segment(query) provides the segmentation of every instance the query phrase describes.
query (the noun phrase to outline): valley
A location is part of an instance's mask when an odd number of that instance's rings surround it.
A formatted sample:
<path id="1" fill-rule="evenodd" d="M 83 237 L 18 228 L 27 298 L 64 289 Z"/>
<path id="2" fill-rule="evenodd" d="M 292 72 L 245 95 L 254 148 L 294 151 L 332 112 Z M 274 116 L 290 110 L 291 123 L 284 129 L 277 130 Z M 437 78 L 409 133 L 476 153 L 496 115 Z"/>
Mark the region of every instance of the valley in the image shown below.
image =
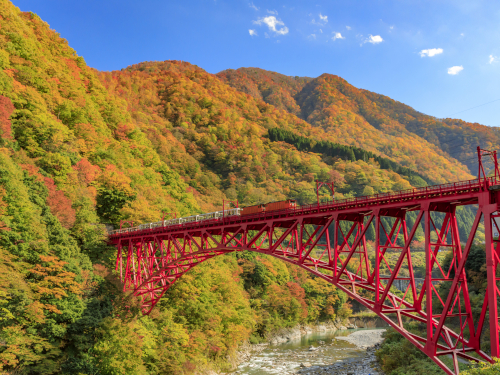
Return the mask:
<path id="1" fill-rule="evenodd" d="M 353 304 L 345 292 L 304 269 L 264 254 L 240 251 L 217 257 L 190 270 L 165 294 L 148 316 L 142 315 L 140 301 L 124 288 L 115 269 L 116 248 L 109 243 L 108 231 L 119 229 L 121 224 L 133 226 L 223 210 L 223 202 L 236 201 L 243 207 L 293 199 L 300 205 L 316 203 L 316 180 L 334 183 L 336 200 L 346 199 L 477 178 L 477 148 L 498 149 L 500 145 L 499 129 L 451 118 L 437 119 L 383 95 L 354 87 L 341 77 L 326 73 L 316 77 L 289 76 L 257 68 L 228 69 L 212 75 L 194 64 L 177 60 L 141 62 L 112 72 L 95 70 L 51 26 L 33 12 L 23 12 L 8 0 L 0 1 L 0 370 L 4 374 L 82 374 L 121 375 L 166 374 L 183 375 L 233 371 L 230 359 L 244 343 L 262 344 L 275 332 L 302 324 L 343 320 L 353 317 Z M 479 310 L 485 293 L 484 225 L 480 223 L 473 253 L 475 261 L 467 265 L 473 302 Z M 414 354 L 421 369 L 432 365 L 392 336 L 389 346 L 382 349 L 388 358 L 397 351 Z M 461 222 L 460 237 L 466 238 L 478 207 L 456 209 Z M 416 256 L 421 278 L 425 270 L 423 253 Z M 416 231 L 415 245 L 423 247 L 423 229 Z M 326 188 L 319 193 L 319 200 L 332 199 Z M 376 234 L 366 234 L 372 247 Z M 381 363 L 392 371 L 395 363 Z"/>

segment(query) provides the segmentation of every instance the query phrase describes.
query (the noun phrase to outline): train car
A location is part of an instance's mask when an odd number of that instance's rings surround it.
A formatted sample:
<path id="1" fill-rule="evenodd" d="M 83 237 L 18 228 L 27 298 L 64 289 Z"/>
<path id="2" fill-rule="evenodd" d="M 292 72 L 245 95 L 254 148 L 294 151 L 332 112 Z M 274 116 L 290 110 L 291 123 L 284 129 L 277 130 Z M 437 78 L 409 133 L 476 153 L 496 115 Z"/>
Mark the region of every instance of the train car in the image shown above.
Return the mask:
<path id="1" fill-rule="evenodd" d="M 267 212 L 279 210 L 288 209 L 292 209 L 296 207 L 296 200 L 290 199 L 289 200 L 274 202 L 267 203 L 265 206 L 265 211 Z"/>
<path id="2" fill-rule="evenodd" d="M 220 217 L 223 216 L 227 217 L 230 216 L 237 216 L 241 215 L 242 209 L 243 208 L 236 207 L 238 208 L 233 208 L 227 209 L 223 211 L 219 211 Z"/>
<path id="3" fill-rule="evenodd" d="M 245 207 L 244 206 L 241 210 L 240 215 L 247 215 L 261 213 L 265 211 L 265 206 L 261 204 L 262 205 L 257 205 Z"/>
<path id="4" fill-rule="evenodd" d="M 232 208 L 221 211 L 188 216 L 186 217 L 177 218 L 155 222 L 140 224 L 139 226 L 131 228 L 126 228 L 115 230 L 110 232 L 110 234 L 132 232 L 138 230 L 152 229 L 174 225 L 178 225 L 186 223 L 201 222 L 201 221 L 219 219 L 225 217 L 240 216 L 243 209 L 236 207 L 237 208 Z"/>
<path id="5" fill-rule="evenodd" d="M 164 226 L 164 222 L 162 221 L 158 221 L 160 222 L 154 222 L 150 224 L 152 224 L 151 227 L 152 229 L 157 228 Z"/>
<path id="6" fill-rule="evenodd" d="M 173 219 L 165 220 L 164 222 L 164 226 L 175 225 L 181 224 L 181 218 L 175 218 Z"/>
<path id="7" fill-rule="evenodd" d="M 187 223 L 199 221 L 197 220 L 198 216 L 199 215 L 194 215 L 190 216 L 181 218 L 181 223 Z"/>
<path id="8" fill-rule="evenodd" d="M 217 212 L 206 213 L 204 214 L 198 215 L 199 219 L 198 221 L 206 220 L 217 219 L 220 217 L 222 217 L 222 212 L 217 211 Z"/>

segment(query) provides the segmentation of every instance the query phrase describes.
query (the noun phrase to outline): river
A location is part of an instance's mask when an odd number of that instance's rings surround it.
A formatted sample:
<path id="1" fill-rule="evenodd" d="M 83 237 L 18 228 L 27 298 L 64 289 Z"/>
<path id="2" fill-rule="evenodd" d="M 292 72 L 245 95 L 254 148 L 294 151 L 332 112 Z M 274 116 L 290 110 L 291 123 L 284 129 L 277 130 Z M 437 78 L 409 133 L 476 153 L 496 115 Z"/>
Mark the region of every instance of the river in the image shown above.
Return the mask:
<path id="1" fill-rule="evenodd" d="M 366 351 L 358 348 L 354 345 L 345 341 L 336 339 L 337 336 L 345 336 L 357 331 L 353 329 L 345 331 L 338 331 L 316 332 L 302 336 L 300 340 L 293 341 L 275 346 L 271 346 L 259 353 L 254 355 L 250 360 L 241 364 L 233 374 L 249 375 L 292 374 L 296 373 L 302 363 L 308 362 L 312 365 L 329 365 L 341 360 L 354 359 L 365 355 Z M 312 351 L 309 350 L 311 346 L 319 349 Z"/>

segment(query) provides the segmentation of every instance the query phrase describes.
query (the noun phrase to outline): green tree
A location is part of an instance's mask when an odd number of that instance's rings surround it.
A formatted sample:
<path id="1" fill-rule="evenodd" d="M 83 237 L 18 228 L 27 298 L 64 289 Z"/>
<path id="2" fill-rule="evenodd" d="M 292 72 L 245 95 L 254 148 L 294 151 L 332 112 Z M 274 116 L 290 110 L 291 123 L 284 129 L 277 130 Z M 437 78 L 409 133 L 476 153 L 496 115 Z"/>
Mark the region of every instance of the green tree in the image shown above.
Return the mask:
<path id="1" fill-rule="evenodd" d="M 100 371 L 104 375 L 141 375 L 147 373 L 142 358 L 142 340 L 139 334 L 136 321 L 127 322 L 117 318 L 108 317 L 102 321 L 101 325 L 97 332 L 100 337 L 92 350 L 97 359 L 97 365 Z"/>
<path id="2" fill-rule="evenodd" d="M 493 364 L 485 363 L 481 363 L 479 364 L 473 368 L 464 372 L 463 371 L 463 375 L 496 375 L 500 373 L 500 359 L 495 359 L 495 363 Z"/>
<path id="3" fill-rule="evenodd" d="M 132 195 L 122 191 L 114 189 L 99 188 L 97 198 L 96 212 L 103 221 L 105 223 L 117 224 L 122 216 L 120 210 L 124 207 L 129 203 L 135 199 L 135 195 Z"/>

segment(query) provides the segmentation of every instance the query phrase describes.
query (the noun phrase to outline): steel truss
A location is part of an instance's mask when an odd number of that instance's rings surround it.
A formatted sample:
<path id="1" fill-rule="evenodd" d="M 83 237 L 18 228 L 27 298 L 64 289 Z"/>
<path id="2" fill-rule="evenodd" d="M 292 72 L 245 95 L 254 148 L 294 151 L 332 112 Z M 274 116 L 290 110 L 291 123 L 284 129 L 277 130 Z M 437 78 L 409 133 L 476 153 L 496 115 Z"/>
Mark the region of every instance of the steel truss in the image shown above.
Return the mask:
<path id="1" fill-rule="evenodd" d="M 373 197 L 367 199 L 300 207 L 296 210 L 233 218 L 205 223 L 194 223 L 118 235 L 109 238 L 118 248 L 116 267 L 124 283 L 124 290 L 132 290 L 142 301 L 143 314 L 149 314 L 164 293 L 185 273 L 195 266 L 216 256 L 236 251 L 253 251 L 269 255 L 298 266 L 333 284 L 380 317 L 428 356 L 448 374 L 459 374 L 458 359 L 492 361 L 492 357 L 500 357 L 498 309 L 500 248 L 498 239 L 492 238 L 499 198 L 494 178 L 484 179 L 413 190 L 413 194 L 403 193 Z M 465 270 L 465 265 L 481 223 L 484 227 L 487 264 L 488 286 L 480 313 L 471 304 Z M 473 225 L 469 228 L 466 240 L 460 240 L 457 207 L 471 205 L 477 210 Z M 417 232 L 422 232 L 425 257 L 425 282 L 416 282 L 415 250 Z M 420 336 L 408 331 L 402 324 L 413 320 L 427 325 L 426 335 Z M 481 336 L 487 326 L 490 333 L 490 354 L 481 349 Z M 408 287 L 402 292 L 393 287 L 396 282 L 406 281 Z M 366 241 L 366 232 L 373 229 L 375 233 L 375 243 Z M 392 267 L 387 258 L 389 253 L 397 254 L 398 260 Z M 442 360 L 444 355 L 453 359 L 449 368 Z M 448 252 L 447 262 L 443 262 L 440 252 Z"/>

